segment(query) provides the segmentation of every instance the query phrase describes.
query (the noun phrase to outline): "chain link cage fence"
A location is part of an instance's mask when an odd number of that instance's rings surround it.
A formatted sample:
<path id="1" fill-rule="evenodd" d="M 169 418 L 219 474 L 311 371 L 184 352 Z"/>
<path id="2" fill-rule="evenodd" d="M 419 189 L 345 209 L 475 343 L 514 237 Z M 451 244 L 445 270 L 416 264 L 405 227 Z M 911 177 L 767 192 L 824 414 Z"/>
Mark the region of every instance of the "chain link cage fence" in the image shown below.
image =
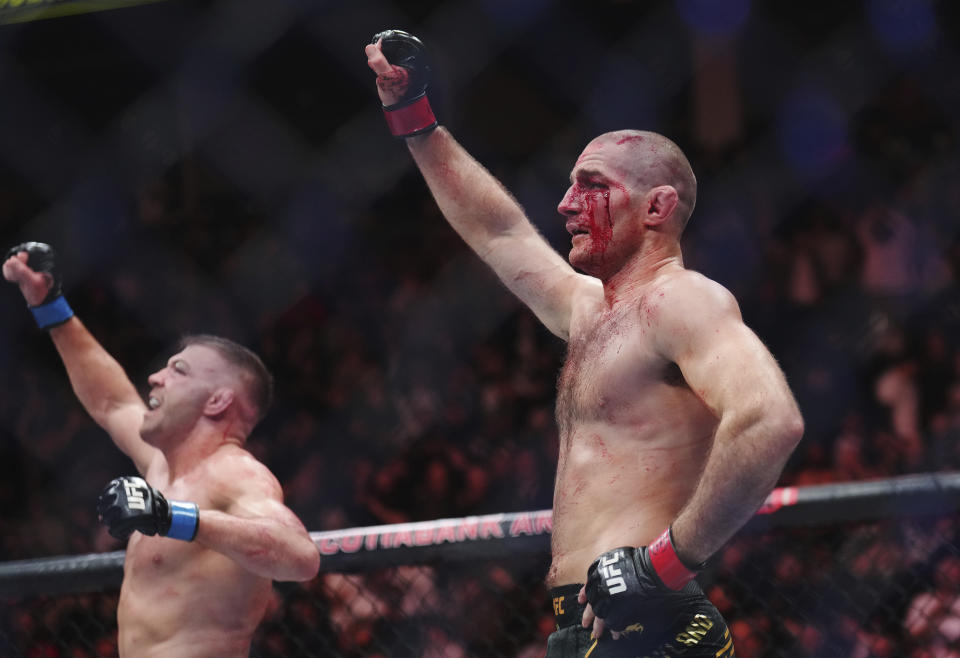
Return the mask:
<path id="1" fill-rule="evenodd" d="M 700 579 L 708 595 L 729 621 L 738 657 L 860 656 L 927 658 L 952 655 L 960 637 L 955 628 L 960 601 L 960 543 L 956 511 L 960 505 L 959 473 L 909 476 L 870 482 L 777 489 L 752 521 L 716 556 Z M 553 629 L 552 607 L 543 579 L 549 560 L 550 511 L 539 511 L 312 533 L 324 560 L 319 577 L 305 584 L 276 583 L 274 600 L 256 636 L 251 656 L 422 657 L 531 658 L 545 654 L 545 638 Z M 0 596 L 3 603 L 0 655 L 34 658 L 116 656 L 115 616 L 123 552 L 8 562 L 0 566 Z"/>

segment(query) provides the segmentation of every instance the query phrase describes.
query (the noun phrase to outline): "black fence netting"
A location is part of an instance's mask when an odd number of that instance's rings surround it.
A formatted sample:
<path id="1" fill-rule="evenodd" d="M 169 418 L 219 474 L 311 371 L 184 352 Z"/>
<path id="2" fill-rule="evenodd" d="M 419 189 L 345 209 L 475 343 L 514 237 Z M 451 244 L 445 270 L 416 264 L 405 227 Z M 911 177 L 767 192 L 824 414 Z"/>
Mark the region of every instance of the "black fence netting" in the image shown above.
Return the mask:
<path id="1" fill-rule="evenodd" d="M 931 658 L 954 655 L 960 645 L 960 536 L 953 481 L 902 478 L 881 484 L 833 485 L 784 492 L 719 553 L 699 580 L 728 621 L 740 658 L 817 656 Z M 276 583 L 275 597 L 256 636 L 251 656 L 420 657 L 533 658 L 545 654 L 546 637 L 553 629 L 553 610 L 543 578 L 548 566 L 549 514 L 534 513 L 313 533 L 325 558 L 321 575 L 307 584 Z M 4 564 L 0 570 L 0 655 L 33 657 L 116 656 L 116 612 L 118 575 L 123 553 Z"/>

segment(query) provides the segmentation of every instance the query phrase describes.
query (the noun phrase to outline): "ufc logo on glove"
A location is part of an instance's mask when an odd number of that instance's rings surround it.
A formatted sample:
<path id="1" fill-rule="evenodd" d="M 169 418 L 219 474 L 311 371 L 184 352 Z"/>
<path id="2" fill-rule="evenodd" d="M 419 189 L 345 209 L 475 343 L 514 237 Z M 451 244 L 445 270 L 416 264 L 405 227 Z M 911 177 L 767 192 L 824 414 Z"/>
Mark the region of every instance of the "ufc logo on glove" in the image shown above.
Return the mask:
<path id="1" fill-rule="evenodd" d="M 602 557 L 600 561 L 599 570 L 604 579 L 610 595 L 619 594 L 627 589 L 625 581 L 622 575 L 622 571 L 616 565 L 624 559 L 624 555 L 622 550 L 617 550 Z"/>
<path id="2" fill-rule="evenodd" d="M 145 502 L 142 490 L 135 484 L 129 481 L 124 481 L 124 489 L 127 500 L 127 507 L 130 509 L 145 511 Z"/>

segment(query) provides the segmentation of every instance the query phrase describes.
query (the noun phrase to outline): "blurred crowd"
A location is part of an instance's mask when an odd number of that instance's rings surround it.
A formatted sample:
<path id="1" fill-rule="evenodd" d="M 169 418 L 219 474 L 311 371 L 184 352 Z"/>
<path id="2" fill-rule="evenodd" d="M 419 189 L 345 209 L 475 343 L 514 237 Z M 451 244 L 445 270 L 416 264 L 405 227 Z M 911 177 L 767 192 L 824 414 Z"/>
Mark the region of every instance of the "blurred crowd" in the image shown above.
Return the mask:
<path id="1" fill-rule="evenodd" d="M 412 169 L 372 206 L 352 218 L 348 241 L 341 226 L 267 231 L 271 219 L 227 190 L 195 160 L 144 184 L 105 234 L 61 230 L 66 295 L 78 314 L 140 387 L 183 332 L 220 333 L 248 345 L 262 356 L 277 378 L 277 403 L 248 446 L 281 479 L 288 503 L 311 531 L 551 507 L 557 448 L 553 404 L 564 347 L 475 260 L 446 225 Z M 763 147 L 748 109 L 730 129 L 718 115 L 698 115 L 664 129 L 686 149 L 701 181 L 700 198 L 684 243 L 686 264 L 723 283 L 738 297 L 745 319 L 780 361 L 805 415 L 807 434 L 782 474 L 781 485 L 811 485 L 960 470 L 960 185 L 957 136 L 915 79 L 892 78 L 851 121 L 845 145 L 857 155 L 789 187 L 745 161 Z M 739 655 L 960 658 L 960 537 L 955 519 L 788 530 L 778 541 L 751 533 L 737 538 L 714 559 L 708 594 L 729 620 Z M 257 641 L 261 655 L 319 655 L 335 649 L 343 656 L 541 656 L 552 624 L 540 563 L 484 565 L 467 574 L 410 566 L 379 575 L 324 574 L 304 589 L 282 591 Z M 0 405 L 0 560 L 120 549 L 97 523 L 93 503 L 103 484 L 134 469 L 76 402 L 49 338 L 35 330 L 15 288 L 1 289 L 0 369 L 7 384 Z M 6 608 L 0 628 L 33 644 L 32 657 L 112 655 L 114 601 L 105 596 L 44 603 L 44 615 L 24 606 Z M 531 210 L 543 205 L 521 166 L 476 142 L 483 158 Z M 548 239 L 564 249 L 559 220 L 535 217 Z M 17 213 L 17 190 L 0 186 L 0 213 Z M 30 238 L 11 228 L 0 235 L 11 244 Z M 549 190 L 558 202 L 565 185 L 562 173 Z M 184 180 L 191 180 L 192 197 L 185 203 Z M 513 636 L 495 647 L 490 636 Z"/>

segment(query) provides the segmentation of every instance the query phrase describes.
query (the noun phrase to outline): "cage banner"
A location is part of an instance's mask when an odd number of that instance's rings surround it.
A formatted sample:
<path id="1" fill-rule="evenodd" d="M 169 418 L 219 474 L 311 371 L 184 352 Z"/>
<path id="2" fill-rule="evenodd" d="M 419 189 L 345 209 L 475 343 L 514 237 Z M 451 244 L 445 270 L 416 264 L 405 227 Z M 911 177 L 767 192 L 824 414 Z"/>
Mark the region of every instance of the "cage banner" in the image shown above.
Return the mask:
<path id="1" fill-rule="evenodd" d="M 426 564 L 440 560 L 449 562 L 548 553 L 552 519 L 551 510 L 540 510 L 314 532 L 310 533 L 321 554 L 321 571 L 346 573 L 398 565 Z M 745 531 L 762 530 L 778 526 L 810 525 L 944 514 L 960 509 L 960 473 L 927 473 L 873 481 L 778 488 L 771 493 Z M 110 553 L 42 558 L 0 563 L 0 595 L 15 595 L 97 591 L 118 586 L 122 577 L 123 550 Z"/>

